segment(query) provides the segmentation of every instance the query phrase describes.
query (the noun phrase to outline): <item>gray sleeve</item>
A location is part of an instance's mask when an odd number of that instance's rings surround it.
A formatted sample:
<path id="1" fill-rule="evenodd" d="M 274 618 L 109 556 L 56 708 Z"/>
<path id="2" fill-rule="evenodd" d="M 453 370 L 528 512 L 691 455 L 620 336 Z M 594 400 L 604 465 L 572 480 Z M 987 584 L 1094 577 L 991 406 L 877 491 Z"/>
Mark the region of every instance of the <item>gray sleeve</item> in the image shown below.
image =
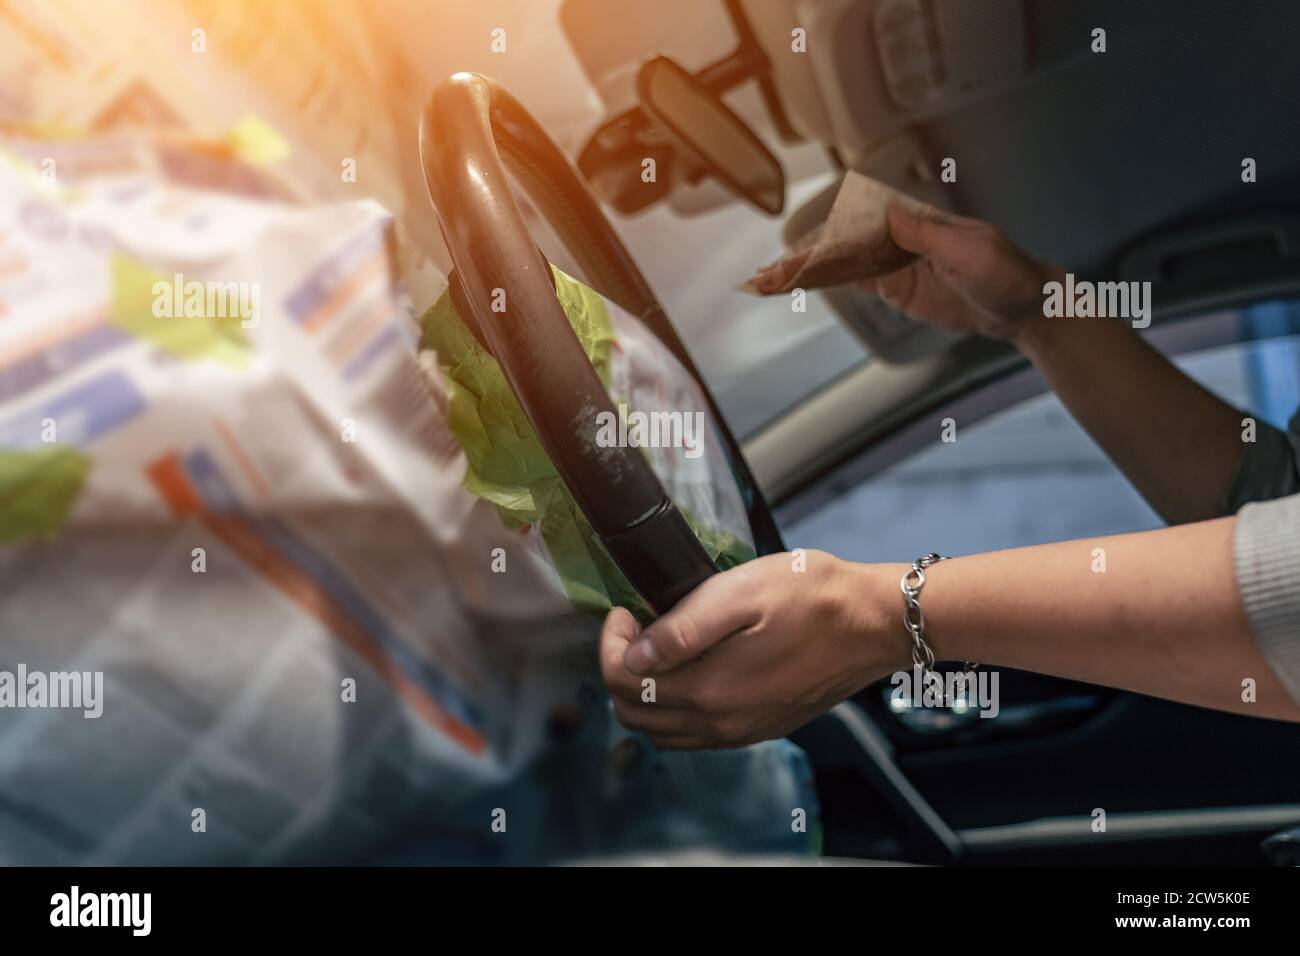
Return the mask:
<path id="1" fill-rule="evenodd" d="M 1274 500 L 1246 505 L 1238 512 L 1234 542 L 1234 563 L 1238 589 L 1252 634 L 1262 653 L 1293 699 L 1300 705 L 1300 494 Z"/>
<path id="2" fill-rule="evenodd" d="M 1223 513 L 1237 512 L 1234 545 L 1234 562 L 1238 589 L 1254 639 L 1268 662 L 1295 701 L 1300 705 L 1300 492 L 1300 411 L 1296 412 L 1285 433 L 1268 425 L 1259 425 L 1255 443 L 1248 446 L 1227 497 Z"/>

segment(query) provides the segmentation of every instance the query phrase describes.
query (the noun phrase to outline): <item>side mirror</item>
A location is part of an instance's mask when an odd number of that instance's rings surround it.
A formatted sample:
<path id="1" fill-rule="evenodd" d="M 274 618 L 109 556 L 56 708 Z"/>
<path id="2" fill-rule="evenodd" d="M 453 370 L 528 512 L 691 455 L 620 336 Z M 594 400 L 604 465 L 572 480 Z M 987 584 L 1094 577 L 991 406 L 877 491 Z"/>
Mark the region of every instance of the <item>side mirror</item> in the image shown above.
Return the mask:
<path id="1" fill-rule="evenodd" d="M 639 72 L 637 85 L 644 114 L 659 129 L 668 136 L 677 156 L 716 178 L 734 193 L 769 214 L 776 215 L 783 210 L 785 191 L 784 175 L 780 163 L 738 116 L 688 72 L 667 57 L 658 57 L 645 64 Z"/>

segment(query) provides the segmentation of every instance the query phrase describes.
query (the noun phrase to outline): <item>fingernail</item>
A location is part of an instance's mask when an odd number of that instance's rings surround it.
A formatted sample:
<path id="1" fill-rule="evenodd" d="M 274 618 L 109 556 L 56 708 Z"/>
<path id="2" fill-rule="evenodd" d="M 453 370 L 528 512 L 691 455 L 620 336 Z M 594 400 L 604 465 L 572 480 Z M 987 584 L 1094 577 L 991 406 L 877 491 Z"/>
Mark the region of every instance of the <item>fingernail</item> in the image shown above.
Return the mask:
<path id="1" fill-rule="evenodd" d="M 641 639 L 631 644 L 625 653 L 624 665 L 626 669 L 632 673 L 640 675 L 648 675 L 657 671 L 661 663 L 650 640 Z"/>

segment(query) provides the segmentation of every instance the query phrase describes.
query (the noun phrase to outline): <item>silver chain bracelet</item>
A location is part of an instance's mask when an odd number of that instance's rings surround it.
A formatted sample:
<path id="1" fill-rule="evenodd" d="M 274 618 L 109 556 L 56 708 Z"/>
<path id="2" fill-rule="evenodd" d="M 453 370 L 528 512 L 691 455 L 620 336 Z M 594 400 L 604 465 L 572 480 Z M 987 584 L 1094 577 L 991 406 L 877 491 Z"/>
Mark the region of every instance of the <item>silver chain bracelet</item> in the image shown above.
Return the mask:
<path id="1" fill-rule="evenodd" d="M 900 585 L 905 601 L 903 620 L 906 629 L 912 640 L 912 657 L 914 665 L 925 676 L 934 671 L 935 662 L 934 654 L 925 638 L 925 617 L 919 599 L 921 591 L 926 582 L 926 569 L 947 558 L 936 553 L 930 553 L 914 561 L 909 569 L 901 578 Z M 978 663 L 966 661 L 956 683 L 957 695 L 965 697 L 967 674 L 979 667 Z"/>

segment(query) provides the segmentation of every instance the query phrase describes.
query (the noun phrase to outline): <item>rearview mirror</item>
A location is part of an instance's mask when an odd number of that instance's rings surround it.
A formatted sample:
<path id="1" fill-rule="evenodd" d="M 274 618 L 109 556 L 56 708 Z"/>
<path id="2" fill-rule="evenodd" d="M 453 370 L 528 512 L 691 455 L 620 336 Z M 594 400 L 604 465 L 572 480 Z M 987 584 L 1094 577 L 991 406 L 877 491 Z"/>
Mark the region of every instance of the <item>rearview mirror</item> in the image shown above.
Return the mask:
<path id="1" fill-rule="evenodd" d="M 644 114 L 669 137 L 678 156 L 716 178 L 737 195 L 773 216 L 783 210 L 785 189 L 783 170 L 779 162 L 740 118 L 694 77 L 669 58 L 659 57 L 643 65 L 638 77 L 638 89 Z"/>

